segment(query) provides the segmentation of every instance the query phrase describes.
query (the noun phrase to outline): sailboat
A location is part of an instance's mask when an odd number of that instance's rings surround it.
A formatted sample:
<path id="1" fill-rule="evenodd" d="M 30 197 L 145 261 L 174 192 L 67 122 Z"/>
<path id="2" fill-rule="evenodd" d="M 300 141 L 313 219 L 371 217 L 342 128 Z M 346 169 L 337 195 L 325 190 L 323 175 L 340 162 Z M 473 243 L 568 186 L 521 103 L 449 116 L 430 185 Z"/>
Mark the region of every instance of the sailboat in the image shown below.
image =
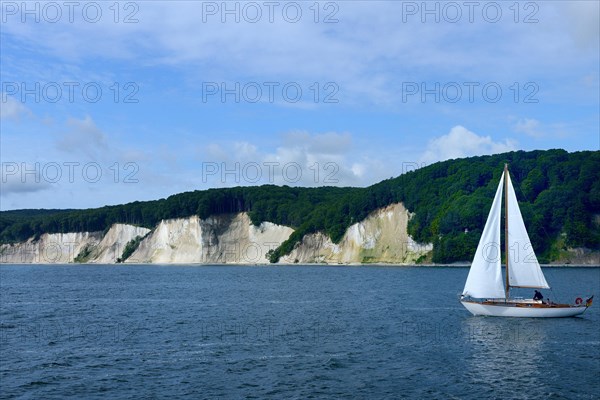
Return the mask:
<path id="1" fill-rule="evenodd" d="M 517 317 L 569 317 L 581 314 L 592 304 L 593 295 L 584 302 L 579 296 L 573 304 L 556 304 L 548 300 L 516 298 L 510 298 L 510 288 L 550 289 L 533 250 L 523 220 L 506 163 L 499 183 L 490 212 L 476 251 L 460 300 L 464 307 L 474 315 Z M 503 187 L 505 198 L 505 250 L 506 256 L 505 283 L 502 276 L 500 240 L 501 208 Z"/>

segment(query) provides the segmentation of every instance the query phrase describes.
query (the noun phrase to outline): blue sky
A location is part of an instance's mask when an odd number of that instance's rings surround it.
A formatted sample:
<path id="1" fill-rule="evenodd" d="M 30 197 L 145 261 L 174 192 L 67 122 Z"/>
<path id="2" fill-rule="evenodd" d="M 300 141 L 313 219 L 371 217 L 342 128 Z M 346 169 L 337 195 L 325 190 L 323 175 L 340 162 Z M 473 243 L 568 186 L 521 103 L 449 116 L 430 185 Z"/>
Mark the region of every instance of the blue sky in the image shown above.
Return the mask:
<path id="1" fill-rule="evenodd" d="M 520 150 L 562 148 L 569 151 L 599 150 L 600 10 L 597 1 L 507 2 L 412 2 L 408 1 L 256 2 L 145 1 L 115 2 L 75 2 L 71 9 L 62 2 L 7 2 L 2 2 L 1 45 L 1 144 L 2 174 L 1 209 L 38 208 L 84 208 L 159 198 L 194 189 L 270 183 L 304 186 L 336 185 L 365 186 L 411 169 L 445 159 Z"/>

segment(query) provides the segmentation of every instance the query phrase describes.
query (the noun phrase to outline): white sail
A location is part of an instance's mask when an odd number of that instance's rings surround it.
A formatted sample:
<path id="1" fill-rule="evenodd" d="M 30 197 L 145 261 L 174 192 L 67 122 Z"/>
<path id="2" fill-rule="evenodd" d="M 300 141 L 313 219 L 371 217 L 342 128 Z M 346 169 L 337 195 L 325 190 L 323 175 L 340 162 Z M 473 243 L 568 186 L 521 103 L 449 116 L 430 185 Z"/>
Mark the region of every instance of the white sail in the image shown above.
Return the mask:
<path id="1" fill-rule="evenodd" d="M 508 238 L 509 248 L 508 252 L 509 268 L 509 286 L 514 287 L 550 288 L 543 274 L 527 233 L 509 174 L 507 174 L 508 186 Z"/>
<path id="2" fill-rule="evenodd" d="M 496 192 L 492 206 L 488 216 L 487 221 L 478 245 L 474 259 L 469 272 L 463 292 L 463 296 L 470 296 L 474 298 L 501 298 L 505 297 L 505 292 L 502 278 L 501 267 L 500 228 L 502 193 L 502 189 L 504 181 L 504 176 L 502 176 Z"/>

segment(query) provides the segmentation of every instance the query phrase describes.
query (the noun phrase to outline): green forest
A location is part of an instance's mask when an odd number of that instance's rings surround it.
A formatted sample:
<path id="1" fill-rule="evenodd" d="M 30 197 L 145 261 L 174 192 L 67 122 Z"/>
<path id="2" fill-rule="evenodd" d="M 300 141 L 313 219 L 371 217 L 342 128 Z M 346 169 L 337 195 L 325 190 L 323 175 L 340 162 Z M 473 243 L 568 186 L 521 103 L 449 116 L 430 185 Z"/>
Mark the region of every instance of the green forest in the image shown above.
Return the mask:
<path id="1" fill-rule="evenodd" d="M 409 222 L 409 232 L 416 241 L 434 243 L 432 261 L 438 263 L 470 260 L 474 253 L 505 163 L 509 163 L 509 169 L 532 244 L 542 262 L 555 260 L 564 247 L 600 248 L 600 151 L 569 153 L 563 150 L 527 151 L 522 151 L 439 162 L 363 188 L 337 187 L 308 188 L 270 185 L 214 189 L 181 193 L 164 199 L 82 210 L 20 210 L 0 212 L 0 243 L 12 243 L 38 237 L 44 233 L 107 231 L 113 223 L 126 223 L 152 228 L 162 220 L 197 215 L 201 218 L 224 213 L 248 212 L 253 223 L 257 225 L 266 220 L 296 229 L 290 238 L 269 254 L 271 263 L 290 252 L 305 234 L 322 231 L 335 242 L 339 242 L 350 225 L 363 219 L 376 209 L 401 201 L 414 216 Z"/>

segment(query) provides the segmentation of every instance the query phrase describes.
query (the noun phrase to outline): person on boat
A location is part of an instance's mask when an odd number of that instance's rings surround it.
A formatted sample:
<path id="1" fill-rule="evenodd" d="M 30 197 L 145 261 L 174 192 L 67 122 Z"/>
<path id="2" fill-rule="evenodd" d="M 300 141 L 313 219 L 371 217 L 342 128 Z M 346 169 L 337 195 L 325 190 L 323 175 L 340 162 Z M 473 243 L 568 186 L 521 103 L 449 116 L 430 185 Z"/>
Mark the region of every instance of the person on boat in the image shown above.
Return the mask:
<path id="1" fill-rule="evenodd" d="M 533 297 L 533 300 L 543 300 L 543 296 L 539 291 L 535 290 L 535 293 Z"/>

